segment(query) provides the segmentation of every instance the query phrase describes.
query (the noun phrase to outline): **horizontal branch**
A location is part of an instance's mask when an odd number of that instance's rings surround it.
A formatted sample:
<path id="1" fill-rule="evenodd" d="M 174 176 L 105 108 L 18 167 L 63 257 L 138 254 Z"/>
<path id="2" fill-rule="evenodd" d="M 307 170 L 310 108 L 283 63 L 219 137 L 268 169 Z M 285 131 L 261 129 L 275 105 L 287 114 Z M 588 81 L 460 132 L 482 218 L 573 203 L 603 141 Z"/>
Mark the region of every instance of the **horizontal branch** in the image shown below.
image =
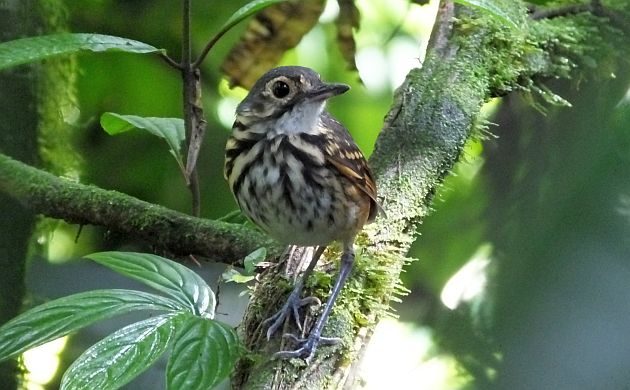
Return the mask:
<path id="1" fill-rule="evenodd" d="M 116 191 L 110 191 L 60 178 L 0 154 L 0 190 L 20 202 L 35 213 L 54 218 L 62 219 L 70 223 L 99 225 L 111 230 L 139 238 L 158 248 L 164 249 L 176 255 L 200 255 L 215 261 L 232 264 L 237 262 L 249 253 L 260 247 L 270 247 L 277 249 L 278 245 L 261 233 L 245 226 L 206 219 L 195 218 L 173 210 L 143 201 Z"/>

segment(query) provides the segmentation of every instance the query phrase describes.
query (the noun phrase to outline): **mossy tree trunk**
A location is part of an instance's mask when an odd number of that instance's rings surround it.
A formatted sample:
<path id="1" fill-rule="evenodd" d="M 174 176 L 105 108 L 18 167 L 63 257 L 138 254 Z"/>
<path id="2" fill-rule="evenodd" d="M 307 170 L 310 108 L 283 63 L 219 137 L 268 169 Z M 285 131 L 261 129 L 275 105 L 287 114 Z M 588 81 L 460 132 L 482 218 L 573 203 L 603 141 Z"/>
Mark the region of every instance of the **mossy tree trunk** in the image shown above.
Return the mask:
<path id="1" fill-rule="evenodd" d="M 60 175 L 77 176 L 77 159 L 72 152 L 70 139 L 72 116 L 76 113 L 73 59 L 49 60 L 46 64 L 24 66 L 0 72 L 0 84 L 2 88 L 0 97 L 0 151 L 28 164 L 43 166 L 48 170 Z M 4 193 L 0 193 L 0 213 L 3 221 L 0 225 L 0 323 L 4 323 L 19 313 L 25 296 L 24 278 L 27 259 L 33 248 L 33 235 L 36 224 L 35 214 L 20 205 L 17 200 Z M 63 30 L 66 22 L 66 14 L 61 0 L 42 0 L 38 1 L 0 1 L 0 42 L 31 35 Z M 17 387 L 20 374 L 15 361 L 0 363 L 0 388 L 9 390 Z"/>
<path id="2" fill-rule="evenodd" d="M 0 123 L 0 147 L 3 152 L 21 160 L 32 164 L 36 162 L 36 141 L 37 115 L 33 85 L 34 73 L 31 68 L 20 67 L 7 72 L 0 73 L 0 83 L 2 90 L 0 97 L 0 115 L 3 119 Z M 33 214 L 19 206 L 18 202 L 5 194 L 0 194 L 0 213 L 4 221 L 0 226 L 0 299 L 0 323 L 6 322 L 19 312 L 24 296 L 24 282 L 25 262 L 29 240 L 35 223 Z M 0 18 L 3 22 L 0 26 L 0 40 L 5 41 L 25 34 L 22 18 L 24 14 L 22 6 L 15 3 L 6 3 L 15 7 L 0 9 Z M 15 389 L 17 385 L 17 366 L 15 361 L 0 363 L 0 389 Z"/>

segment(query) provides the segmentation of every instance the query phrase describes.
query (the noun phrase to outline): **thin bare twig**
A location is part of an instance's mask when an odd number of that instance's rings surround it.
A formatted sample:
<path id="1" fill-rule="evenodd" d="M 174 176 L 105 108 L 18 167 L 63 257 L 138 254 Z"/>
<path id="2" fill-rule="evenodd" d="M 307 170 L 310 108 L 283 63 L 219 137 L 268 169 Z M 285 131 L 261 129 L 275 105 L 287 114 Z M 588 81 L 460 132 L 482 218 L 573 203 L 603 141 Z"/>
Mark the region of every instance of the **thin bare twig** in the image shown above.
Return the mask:
<path id="1" fill-rule="evenodd" d="M 196 165 L 197 158 L 205 129 L 205 121 L 203 118 L 203 112 L 200 101 L 201 93 L 199 69 L 194 68 L 191 63 L 191 48 L 190 25 L 191 17 L 190 6 L 191 0 L 182 0 L 182 57 L 180 66 L 183 82 L 183 104 L 184 120 L 186 132 L 187 152 L 187 157 L 185 174 L 185 178 L 192 197 L 192 213 L 195 217 L 200 215 L 201 200 Z"/>

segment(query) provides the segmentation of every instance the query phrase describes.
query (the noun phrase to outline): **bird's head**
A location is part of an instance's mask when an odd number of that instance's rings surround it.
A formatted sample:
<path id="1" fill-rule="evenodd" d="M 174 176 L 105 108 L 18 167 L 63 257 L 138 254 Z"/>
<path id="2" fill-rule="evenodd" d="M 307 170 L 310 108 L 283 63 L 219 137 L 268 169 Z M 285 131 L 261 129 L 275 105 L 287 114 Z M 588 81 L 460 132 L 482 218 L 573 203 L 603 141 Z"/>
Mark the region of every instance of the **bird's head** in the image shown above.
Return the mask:
<path id="1" fill-rule="evenodd" d="M 271 70 L 264 74 L 254 85 L 247 96 L 238 106 L 236 110 L 236 117 L 237 121 L 247 126 L 270 120 L 277 120 L 279 133 L 300 131 L 304 127 L 312 126 L 318 119 L 328 98 L 341 94 L 349 90 L 349 86 L 345 84 L 323 82 L 318 74 L 310 68 L 295 66 L 283 66 Z M 281 131 L 285 126 L 287 131 Z"/>

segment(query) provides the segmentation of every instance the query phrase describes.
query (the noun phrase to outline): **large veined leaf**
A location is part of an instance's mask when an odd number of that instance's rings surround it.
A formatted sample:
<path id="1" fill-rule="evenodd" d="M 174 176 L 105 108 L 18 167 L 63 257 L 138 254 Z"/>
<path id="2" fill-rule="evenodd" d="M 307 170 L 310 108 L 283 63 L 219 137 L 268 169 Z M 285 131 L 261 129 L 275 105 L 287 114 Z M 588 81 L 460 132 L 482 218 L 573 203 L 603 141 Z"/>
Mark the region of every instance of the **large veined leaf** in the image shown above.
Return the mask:
<path id="1" fill-rule="evenodd" d="M 61 298 L 48 302 L 29 310 L 6 323 L 0 327 L 0 360 L 13 357 L 31 348 L 53 340 L 101 320 L 138 310 L 164 310 L 171 311 L 182 310 L 182 305 L 171 299 L 153 294 L 138 291 L 122 290 L 98 290 L 81 293 Z"/>
<path id="2" fill-rule="evenodd" d="M 495 0 L 454 0 L 455 2 L 463 5 L 472 7 L 476 8 L 490 16 L 503 22 L 513 27 L 517 27 L 518 23 L 506 12 L 499 6 L 497 5 Z"/>
<path id="3" fill-rule="evenodd" d="M 196 315 L 213 318 L 216 302 L 214 293 L 201 277 L 183 265 L 159 256 L 144 253 L 122 252 L 102 252 L 88 255 L 86 257 L 119 273 L 125 275 L 168 295 L 185 306 Z"/>
<path id="4" fill-rule="evenodd" d="M 135 53 L 157 53 L 163 51 L 148 44 L 133 40 L 109 35 L 76 33 L 61 33 L 31 37 L 0 43 L 0 69 L 36 61 L 59 55 L 70 54 L 82 51 L 102 52 L 107 51 L 119 51 Z"/>
<path id="5" fill-rule="evenodd" d="M 136 128 L 145 130 L 154 135 L 164 139 L 168 145 L 170 153 L 173 155 L 181 169 L 183 170 L 183 163 L 181 151 L 183 143 L 185 139 L 185 128 L 184 121 L 179 118 L 171 118 L 143 117 L 131 115 L 123 115 L 109 112 L 102 114 L 100 122 L 102 127 L 109 135 L 114 135 L 129 131 Z"/>
<path id="6" fill-rule="evenodd" d="M 172 350 L 167 367 L 167 389 L 172 390 L 184 389 L 189 390 L 206 390 L 211 388 L 227 378 L 240 354 L 241 348 L 236 334 L 233 329 L 219 322 L 189 315 L 179 323 L 177 333 L 174 338 Z"/>
<path id="7" fill-rule="evenodd" d="M 85 351 L 68 369 L 62 377 L 61 390 L 112 390 L 120 388 L 145 370 L 157 360 L 166 350 L 175 331 L 178 314 L 169 313 L 132 324 L 119 330 L 100 341 Z"/>

